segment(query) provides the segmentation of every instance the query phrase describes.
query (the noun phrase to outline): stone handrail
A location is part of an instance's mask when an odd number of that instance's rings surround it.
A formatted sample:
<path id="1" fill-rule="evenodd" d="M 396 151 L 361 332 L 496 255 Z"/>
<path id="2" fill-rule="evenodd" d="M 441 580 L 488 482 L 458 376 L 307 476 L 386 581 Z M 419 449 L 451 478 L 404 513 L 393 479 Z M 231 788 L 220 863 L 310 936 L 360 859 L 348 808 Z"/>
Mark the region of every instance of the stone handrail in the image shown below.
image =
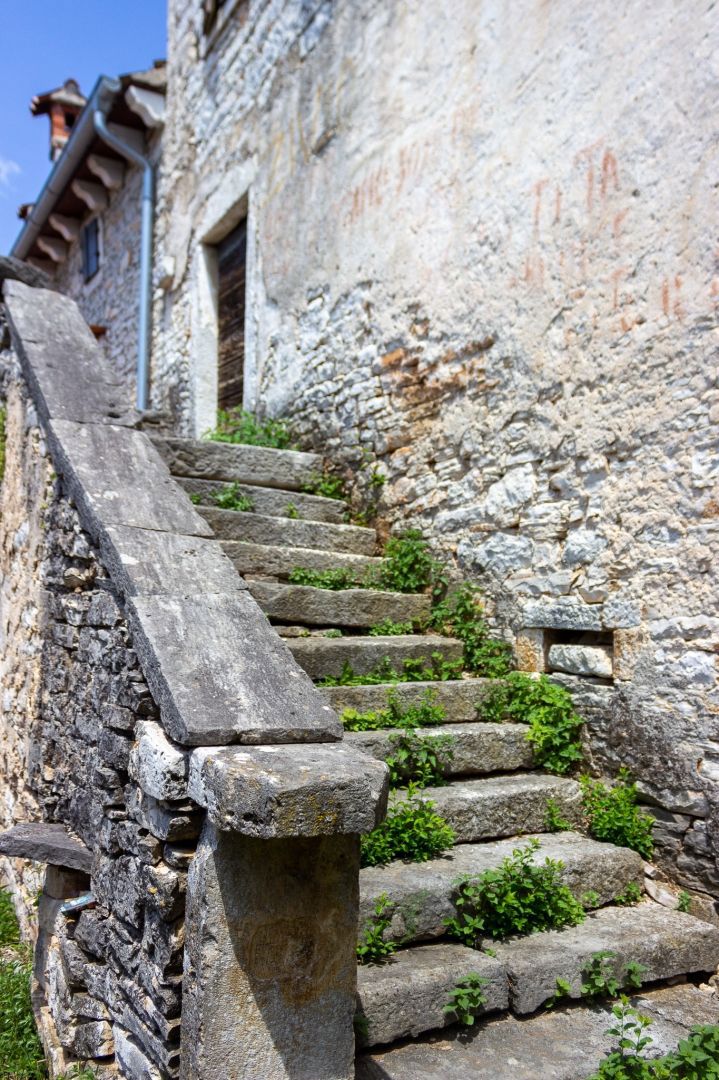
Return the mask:
<path id="1" fill-rule="evenodd" d="M 345 743 L 337 716 L 276 634 L 205 522 L 176 481 L 125 399 L 125 387 L 111 369 L 74 302 L 59 293 L 6 280 L 4 298 L 13 344 L 46 436 L 54 466 L 100 556 L 125 615 L 142 669 L 162 720 L 138 725 L 129 772 L 144 792 L 158 799 L 188 797 L 207 811 L 205 824 L 188 882 L 181 1075 L 194 1080 L 217 1075 L 338 1078 L 352 1075 L 359 852 L 358 834 L 370 831 L 384 814 L 387 795 L 387 768 Z"/>

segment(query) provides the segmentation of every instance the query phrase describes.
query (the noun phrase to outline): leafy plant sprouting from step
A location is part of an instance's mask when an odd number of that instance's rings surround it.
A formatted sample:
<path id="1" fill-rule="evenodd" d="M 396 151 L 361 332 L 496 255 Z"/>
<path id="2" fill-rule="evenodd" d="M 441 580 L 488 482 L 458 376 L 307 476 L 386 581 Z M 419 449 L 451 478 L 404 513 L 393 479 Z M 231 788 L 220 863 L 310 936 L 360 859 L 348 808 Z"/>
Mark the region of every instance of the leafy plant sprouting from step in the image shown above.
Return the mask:
<path id="1" fill-rule="evenodd" d="M 386 760 L 390 774 L 390 788 L 404 787 L 413 782 L 418 788 L 443 784 L 452 762 L 456 740 L 453 735 L 424 735 L 417 732 L 409 725 L 401 732 L 391 735 L 389 739 L 391 751 L 390 755 Z"/>
<path id="2" fill-rule="evenodd" d="M 322 473 L 314 473 L 302 487 L 303 492 L 331 499 L 342 500 L 347 498 L 345 482 L 341 476 L 326 468 Z"/>
<path id="3" fill-rule="evenodd" d="M 548 832 L 554 832 L 569 831 L 574 828 L 573 824 L 562 815 L 560 806 L 555 799 L 547 799 L 544 823 L 544 829 Z"/>
<path id="4" fill-rule="evenodd" d="M 412 621 L 400 622 L 396 622 L 390 619 L 386 619 L 373 627 L 368 631 L 369 636 L 395 636 L 412 634 L 414 629 Z"/>
<path id="5" fill-rule="evenodd" d="M 530 839 L 525 846 L 514 849 L 511 856 L 505 857 L 500 867 L 486 870 L 481 875 L 464 877 L 458 881 L 454 903 L 458 914 L 445 922 L 449 934 L 472 948 L 480 948 L 483 937 L 498 939 L 579 924 L 584 920 L 584 908 L 561 879 L 564 863 L 547 858 L 541 863 L 533 860 L 541 845 L 537 839 Z"/>
<path id="6" fill-rule="evenodd" d="M 443 576 L 443 568 L 431 555 L 428 543 L 418 529 L 410 529 L 400 535 L 392 536 L 388 539 L 384 553 L 384 563 L 375 578 L 377 585 L 382 588 L 403 593 L 417 593 L 437 584 L 437 579 Z"/>
<path id="7" fill-rule="evenodd" d="M 297 507 L 293 502 L 289 502 L 285 509 L 285 516 L 290 519 L 295 520 L 299 519 L 300 515 L 299 511 Z"/>
<path id="8" fill-rule="evenodd" d="M 466 583 L 435 602 L 431 617 L 431 625 L 440 632 L 460 639 L 464 647 L 464 666 L 466 670 L 480 676 L 500 678 L 508 674 L 511 668 L 511 648 L 505 642 L 493 637 L 483 616 L 483 610 L 479 601 L 479 590 L 473 585 Z"/>
<path id="9" fill-rule="evenodd" d="M 678 895 L 677 902 L 677 910 L 683 913 L 687 913 L 690 911 L 692 899 L 690 893 L 683 889 Z"/>
<path id="10" fill-rule="evenodd" d="M 652 831 L 654 819 L 637 807 L 637 790 L 626 769 L 620 769 L 618 781 L 610 786 L 586 776 L 581 778 L 583 808 L 587 818 L 590 835 L 596 839 L 631 848 L 636 851 L 645 859 L 650 859 L 653 851 Z"/>
<path id="11" fill-rule="evenodd" d="M 598 908 L 601 902 L 601 898 L 598 892 L 590 889 L 583 893 L 581 899 L 582 906 L 586 910 L 590 910 Z"/>
<path id="12" fill-rule="evenodd" d="M 443 1012 L 453 1017 L 455 1021 L 465 1026 L 472 1026 L 476 1021 L 483 1005 L 487 1002 L 487 998 L 483 988 L 488 984 L 489 980 L 476 973 L 471 973 L 466 977 L 459 981 L 450 993 L 447 1004 L 443 1006 Z"/>
<path id="13" fill-rule="evenodd" d="M 582 969 L 581 995 L 586 998 L 615 997 L 624 988 L 637 989 L 641 988 L 643 974 L 646 969 L 639 962 L 631 961 L 623 966 L 617 963 L 616 953 L 611 950 L 601 950 L 594 953 Z"/>
<path id="14" fill-rule="evenodd" d="M 507 718 L 528 724 L 527 739 L 532 745 L 536 762 L 551 772 L 563 775 L 582 759 L 580 739 L 583 721 L 574 709 L 571 695 L 564 687 L 554 684 L 544 675 L 537 678 L 518 672 L 513 672 L 493 689 L 486 699 L 476 707 L 482 720 L 501 722 Z"/>
<path id="15" fill-rule="evenodd" d="M 307 568 L 295 567 L 289 572 L 288 581 L 292 584 L 314 587 L 334 591 L 339 591 L 361 587 L 354 573 L 344 568 L 335 568 L 319 571 Z"/>
<path id="16" fill-rule="evenodd" d="M 719 1080 L 719 1025 L 694 1026 L 687 1038 L 680 1041 L 675 1051 L 660 1057 L 647 1058 L 641 1055 L 653 1044 L 653 1037 L 647 1033 L 652 1021 L 630 1006 L 628 998 L 622 996 L 620 1001 L 611 1009 L 616 1022 L 605 1032 L 617 1040 L 617 1049 L 610 1052 L 601 1062 L 598 1071 L 587 1080 Z"/>
<path id="17" fill-rule="evenodd" d="M 203 436 L 208 440 L 226 443 L 251 445 L 283 449 L 292 448 L 292 437 L 285 421 L 271 418 L 260 420 L 251 413 L 239 407 L 218 411 L 216 427 Z"/>
<path id="18" fill-rule="evenodd" d="M 390 658 L 386 657 L 372 670 L 363 674 L 356 674 L 349 663 L 345 662 L 339 676 L 324 676 L 317 681 L 317 685 L 321 687 L 370 685 L 389 683 L 429 681 L 447 681 L 462 678 L 462 661 L 447 661 L 438 650 L 431 654 L 429 662 L 425 659 L 405 659 L 399 671 L 393 668 Z"/>
<path id="19" fill-rule="evenodd" d="M 614 903 L 619 906 L 632 906 L 638 904 L 642 899 L 643 894 L 641 886 L 634 881 L 630 881 L 623 890 L 614 897 Z"/>
<path id="20" fill-rule="evenodd" d="M 385 892 L 375 900 L 373 916 L 367 920 L 362 936 L 357 946 L 357 956 L 359 964 L 381 963 L 386 962 L 397 949 L 397 942 L 390 939 L 385 940 L 385 934 L 391 924 L 391 915 L 392 905 L 387 894 Z"/>
<path id="21" fill-rule="evenodd" d="M 240 491 L 239 483 L 235 482 L 227 485 L 221 489 L 211 492 L 208 496 L 215 504 L 220 509 L 246 512 L 254 510 L 254 505 L 251 499 Z"/>
<path id="22" fill-rule="evenodd" d="M 384 821 L 361 840 L 361 866 L 383 865 L 394 859 L 403 859 L 416 862 L 423 862 L 441 854 L 454 845 L 455 833 L 450 826 L 435 810 L 435 805 L 432 801 L 421 797 L 415 785 L 409 785 L 406 798 L 391 804 Z"/>
<path id="23" fill-rule="evenodd" d="M 352 709 L 345 709 L 340 718 L 346 730 L 352 731 L 375 730 L 386 728 L 422 727 L 442 724 L 445 719 L 445 709 L 436 703 L 437 692 L 431 688 L 427 689 L 418 703 L 403 706 L 396 689 L 392 688 L 387 691 L 387 707 L 380 710 L 362 712 Z"/>

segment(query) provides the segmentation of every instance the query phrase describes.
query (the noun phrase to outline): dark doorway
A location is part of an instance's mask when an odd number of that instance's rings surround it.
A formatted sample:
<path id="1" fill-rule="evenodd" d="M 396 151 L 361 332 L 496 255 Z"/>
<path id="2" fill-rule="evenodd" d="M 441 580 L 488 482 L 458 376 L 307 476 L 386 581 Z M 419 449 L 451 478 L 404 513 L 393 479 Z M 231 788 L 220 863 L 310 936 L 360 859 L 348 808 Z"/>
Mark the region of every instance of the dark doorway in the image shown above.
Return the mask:
<path id="1" fill-rule="evenodd" d="M 245 219 L 218 244 L 218 408 L 225 409 L 242 404 L 245 348 L 246 263 L 247 243 L 247 223 Z"/>

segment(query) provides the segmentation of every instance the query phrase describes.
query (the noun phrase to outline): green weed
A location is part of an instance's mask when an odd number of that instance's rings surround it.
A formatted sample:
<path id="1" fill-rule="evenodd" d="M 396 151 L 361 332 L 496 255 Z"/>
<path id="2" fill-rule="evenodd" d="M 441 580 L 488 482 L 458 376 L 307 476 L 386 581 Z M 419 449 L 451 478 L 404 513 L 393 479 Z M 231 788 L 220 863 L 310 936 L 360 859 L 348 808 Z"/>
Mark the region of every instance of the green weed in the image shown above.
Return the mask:
<path id="1" fill-rule="evenodd" d="M 559 805 L 555 800 L 551 798 L 547 800 L 544 823 L 545 831 L 552 832 L 571 831 L 574 827 L 572 823 L 562 815 Z"/>
<path id="2" fill-rule="evenodd" d="M 451 735 L 424 735 L 418 733 L 408 725 L 404 730 L 390 736 L 391 755 L 386 759 L 390 774 L 390 788 L 406 787 L 410 782 L 420 788 L 443 784 L 452 762 L 456 738 Z"/>
<path id="3" fill-rule="evenodd" d="M 635 905 L 641 901 L 643 894 L 641 886 L 634 881 L 628 883 L 624 890 L 614 897 L 614 904 L 621 906 L 631 906 Z"/>
<path id="4" fill-rule="evenodd" d="M 580 924 L 585 918 L 583 907 L 561 880 L 563 862 L 546 858 L 543 863 L 534 863 L 533 856 L 540 846 L 539 840 L 530 839 L 524 847 L 514 849 L 512 855 L 505 858 L 499 868 L 487 870 L 477 877 L 466 877 L 457 882 L 457 894 L 454 901 L 458 914 L 445 922 L 449 933 L 471 948 L 479 948 L 484 935 L 500 940 L 515 934 L 524 934 Z"/>
<path id="5" fill-rule="evenodd" d="M 405 659 L 399 671 L 393 668 L 389 657 L 385 657 L 374 669 L 364 674 L 356 674 L 349 663 L 345 662 L 339 676 L 324 676 L 316 684 L 321 687 L 371 685 L 388 683 L 430 681 L 448 681 L 462 678 L 462 661 L 447 661 L 439 651 L 432 653 L 429 663 L 423 659 Z"/>
<path id="6" fill-rule="evenodd" d="M 239 483 L 235 482 L 227 485 L 221 489 L 211 492 L 209 497 L 219 509 L 248 512 L 254 510 L 254 505 L 251 499 L 240 491 Z"/>
<path id="7" fill-rule="evenodd" d="M 283 449 L 292 448 L 292 439 L 286 421 L 270 418 L 263 421 L 258 420 L 254 415 L 239 406 L 228 410 L 218 410 L 217 426 L 203 437 L 212 441 L 235 444 L 243 444 Z"/>
<path id="8" fill-rule="evenodd" d="M 369 636 L 395 636 L 412 634 L 414 629 L 412 621 L 402 622 L 395 622 L 390 619 L 385 619 L 380 623 L 373 627 L 369 631 Z"/>
<path id="9" fill-rule="evenodd" d="M 653 851 L 652 829 L 655 819 L 638 809 L 636 785 L 631 781 L 626 770 L 620 770 L 618 782 L 610 787 L 599 781 L 586 776 L 581 778 L 583 806 L 587 817 L 590 835 L 596 839 L 631 848 L 636 851 L 645 859 L 650 859 Z"/>
<path id="10" fill-rule="evenodd" d="M 347 499 L 347 494 L 344 480 L 340 476 L 326 469 L 323 473 L 314 473 L 302 487 L 303 492 L 331 499 L 342 500 Z"/>
<path id="11" fill-rule="evenodd" d="M 391 727 L 395 728 L 432 726 L 443 723 L 445 719 L 445 711 L 442 706 L 436 704 L 436 692 L 431 687 L 426 690 L 420 702 L 415 705 L 402 706 L 395 688 L 387 690 L 387 707 L 380 710 L 362 712 L 352 709 L 345 709 L 340 718 L 346 730 L 352 731 L 375 730 Z"/>
<path id="12" fill-rule="evenodd" d="M 455 834 L 447 822 L 435 812 L 433 801 L 421 798 L 415 786 L 410 785 L 405 799 L 392 804 L 384 821 L 361 840 L 361 866 L 383 865 L 394 859 L 404 859 L 421 863 L 439 855 L 454 844 Z"/>
<path id="13" fill-rule="evenodd" d="M 487 1000 L 484 988 L 490 980 L 475 973 L 471 973 L 466 977 L 459 981 L 451 992 L 447 1003 L 443 1008 L 443 1012 L 453 1016 L 456 1021 L 465 1026 L 471 1026 L 475 1023 L 482 1006 Z"/>
<path id="14" fill-rule="evenodd" d="M 357 946 L 357 956 L 359 964 L 380 963 L 385 962 L 397 950 L 397 942 L 390 940 L 385 940 L 384 935 L 391 924 L 391 915 L 387 914 L 392 906 L 386 893 L 383 893 L 375 902 L 373 916 L 366 923 L 361 939 Z"/>
<path id="15" fill-rule="evenodd" d="M 469 584 L 464 584 L 442 600 L 434 604 L 431 617 L 431 625 L 440 632 L 461 639 L 464 649 L 464 665 L 466 670 L 480 676 L 502 678 L 511 671 L 511 649 L 506 643 L 492 636 L 484 618 L 477 588 Z"/>
<path id="16" fill-rule="evenodd" d="M 551 772 L 563 775 L 582 759 L 580 740 L 583 721 L 574 709 L 571 694 L 564 688 L 553 683 L 545 675 L 535 678 L 520 672 L 512 672 L 477 708 L 482 719 L 500 722 L 507 718 L 530 725 L 526 738 L 532 745 L 536 762 Z"/>

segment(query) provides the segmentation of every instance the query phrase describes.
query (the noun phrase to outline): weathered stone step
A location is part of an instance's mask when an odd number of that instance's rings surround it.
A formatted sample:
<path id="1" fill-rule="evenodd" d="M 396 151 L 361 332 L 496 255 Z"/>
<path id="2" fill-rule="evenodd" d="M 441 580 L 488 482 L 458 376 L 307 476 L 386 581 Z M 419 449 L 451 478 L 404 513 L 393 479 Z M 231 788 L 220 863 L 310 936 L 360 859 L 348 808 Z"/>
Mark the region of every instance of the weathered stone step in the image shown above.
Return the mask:
<path id="1" fill-rule="evenodd" d="M 224 510 L 214 507 L 203 506 L 197 508 L 209 524 L 217 537 L 223 540 L 248 541 L 258 544 L 281 545 L 291 548 L 323 548 L 329 551 L 342 551 L 356 554 L 369 555 L 374 553 L 376 545 L 376 534 L 374 530 L 351 525 L 318 522 L 269 516 L 257 513 Z"/>
<path id="2" fill-rule="evenodd" d="M 432 681 L 397 684 L 380 684 L 360 686 L 324 688 L 323 692 L 327 697 L 333 709 L 339 713 L 346 709 L 354 709 L 358 711 L 376 711 L 386 706 L 388 691 L 394 691 L 403 707 L 420 704 L 429 689 L 433 692 L 435 704 L 444 708 L 447 721 L 454 723 L 477 720 L 477 705 L 491 690 L 495 684 L 495 680 L 484 678 L 466 678 L 442 682 Z"/>
<path id="3" fill-rule="evenodd" d="M 319 626 L 342 627 L 373 627 L 385 620 L 418 622 L 430 614 L 430 596 L 365 589 L 333 590 L 263 581 L 254 581 L 249 584 L 250 591 L 269 618 L 280 622 Z"/>
<path id="4" fill-rule="evenodd" d="M 276 517 L 286 517 L 293 507 L 300 519 L 338 523 L 343 523 L 346 506 L 343 501 L 278 489 L 244 484 L 239 484 L 238 489 L 239 493 L 252 500 L 255 512 Z M 179 477 L 178 482 L 189 495 L 201 496 L 199 505 L 214 506 L 213 493 L 223 491 L 227 486 L 227 481 L 209 480 Z"/>
<path id="5" fill-rule="evenodd" d="M 367 674 L 388 657 L 395 670 L 399 670 L 406 659 L 424 659 L 429 663 L 432 653 L 439 653 L 445 661 L 460 661 L 464 653 L 462 643 L 454 639 L 437 635 L 398 635 L 386 637 L 302 638 L 287 642 L 297 661 L 312 678 L 319 679 L 325 676 L 339 676 L 345 663 L 349 663 L 356 674 Z"/>
<path id="6" fill-rule="evenodd" d="M 392 920 L 385 937 L 397 941 L 411 941 L 441 937 L 445 934 L 444 920 L 456 914 L 452 901 L 458 879 L 466 875 L 478 875 L 486 870 L 495 868 L 518 847 L 527 845 L 528 836 L 499 841 L 458 845 L 444 856 L 424 863 L 393 862 L 383 867 L 367 867 L 360 871 L 360 931 L 371 917 L 376 900 L 385 893 L 391 904 Z M 607 904 L 631 882 L 643 883 L 643 860 L 636 852 L 610 844 L 597 842 L 574 832 L 539 835 L 540 847 L 533 857 L 533 862 L 542 863 L 546 857 L 564 862 L 562 879 L 579 899 L 589 890 L 598 894 L 597 906 Z"/>
<path id="7" fill-rule="evenodd" d="M 381 558 L 349 553 L 297 547 L 288 547 L 231 540 L 226 540 L 221 542 L 224 550 L 235 566 L 238 572 L 244 575 L 264 575 L 268 577 L 287 578 L 292 570 L 297 566 L 315 570 L 324 570 L 340 568 L 362 574 L 369 569 L 380 569 L 384 562 Z"/>
<path id="8" fill-rule="evenodd" d="M 465 722 L 457 724 L 445 724 L 415 729 L 422 735 L 450 736 L 454 739 L 452 759 L 445 775 L 456 776 L 503 772 L 532 768 L 534 763 L 532 749 L 526 738 L 528 726 L 520 724 L 503 724 L 472 722 Z M 393 753 L 392 736 L 397 734 L 397 728 L 372 731 L 347 732 L 346 739 L 371 756 L 384 761 Z"/>
<path id="9" fill-rule="evenodd" d="M 492 945 L 496 958 L 460 945 L 445 944 L 421 946 L 398 951 L 385 965 L 359 967 L 358 988 L 360 1011 L 368 1022 L 364 1045 L 388 1042 L 443 1026 L 449 1022 L 442 1008 L 457 981 L 473 972 L 492 980 L 484 989 L 487 999 L 483 1012 L 503 1009 L 504 993 L 508 993 L 510 1009 L 521 1016 L 536 1010 L 555 993 L 557 978 L 566 979 L 572 988 L 571 996 L 579 999 L 583 968 L 597 951 L 611 950 L 616 954 L 615 967 L 623 973 L 629 961 L 644 964 L 642 983 L 661 981 L 678 975 L 712 971 L 719 960 L 719 928 L 649 902 L 633 908 L 605 908 L 589 916 L 580 926 L 528 935 Z"/>
<path id="10" fill-rule="evenodd" d="M 298 491 L 323 471 L 322 457 L 316 454 L 238 444 L 231 444 L 201 440 L 154 436 L 153 441 L 174 475 L 230 482 L 235 481 L 247 484 Z"/>
<path id="11" fill-rule="evenodd" d="M 390 1042 L 450 1024 L 453 1020 L 443 1010 L 451 992 L 461 980 L 474 973 L 489 980 L 483 989 L 486 999 L 481 1013 L 505 1010 L 508 1004 L 508 987 L 504 967 L 490 956 L 460 945 L 441 944 L 401 950 L 386 963 L 379 965 L 367 965 L 358 967 L 358 1045 L 369 1046 Z"/>
<path id="12" fill-rule="evenodd" d="M 356 1080 L 530 1080 L 583 1080 L 595 1073 L 601 1060 L 616 1047 L 616 1040 L 606 1032 L 616 1022 L 611 1011 L 613 1002 L 607 1001 L 591 1006 L 579 1005 L 540 1013 L 530 1018 L 518 1019 L 510 1015 L 491 1016 L 479 1021 L 467 1039 L 467 1029 L 455 1027 L 443 1037 L 432 1036 L 397 1047 L 361 1055 L 357 1061 Z M 719 1025 L 719 1001 L 714 994 L 700 990 L 690 983 L 641 993 L 632 998 L 632 1004 L 640 1013 L 651 1018 L 652 1053 L 664 1055 L 675 1049 L 695 1025 Z"/>
<path id="13" fill-rule="evenodd" d="M 435 803 L 436 811 L 450 823 L 456 834 L 457 842 L 468 842 L 545 831 L 548 800 L 553 799 L 560 813 L 572 823 L 579 824 L 581 817 L 581 788 L 576 781 L 541 773 L 531 774 L 524 773 L 470 781 L 454 782 L 444 787 L 427 787 L 422 794 Z"/>
<path id="14" fill-rule="evenodd" d="M 505 967 L 509 979 L 511 1008 L 518 1014 L 530 1013 L 540 1007 L 555 991 L 557 977 L 566 980 L 571 988 L 570 996 L 575 999 L 581 997 L 582 969 L 596 952 L 610 950 L 617 955 L 613 963 L 614 971 L 624 973 L 627 962 L 639 962 L 645 969 L 641 977 L 643 984 L 672 978 L 677 975 L 714 971 L 719 963 L 719 927 L 649 901 L 634 907 L 608 907 L 592 913 L 581 925 L 517 938 L 494 946 L 498 961 Z"/>

